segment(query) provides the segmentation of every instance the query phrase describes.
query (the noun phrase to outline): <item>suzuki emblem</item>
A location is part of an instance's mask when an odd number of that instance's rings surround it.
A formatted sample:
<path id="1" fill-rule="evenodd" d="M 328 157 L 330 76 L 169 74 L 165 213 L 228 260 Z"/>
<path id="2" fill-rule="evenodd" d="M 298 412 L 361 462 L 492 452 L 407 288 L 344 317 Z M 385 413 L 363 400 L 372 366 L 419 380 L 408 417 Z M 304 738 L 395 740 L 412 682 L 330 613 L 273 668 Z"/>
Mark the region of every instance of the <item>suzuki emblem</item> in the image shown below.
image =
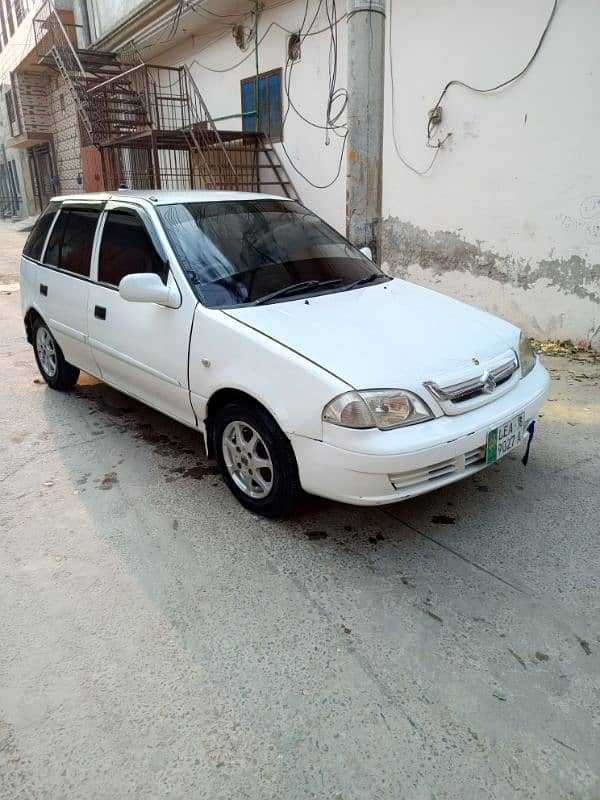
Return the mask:
<path id="1" fill-rule="evenodd" d="M 481 377 L 482 385 L 482 392 L 486 394 L 491 394 L 495 390 L 497 385 L 496 381 L 492 375 L 491 376 L 486 370 Z"/>

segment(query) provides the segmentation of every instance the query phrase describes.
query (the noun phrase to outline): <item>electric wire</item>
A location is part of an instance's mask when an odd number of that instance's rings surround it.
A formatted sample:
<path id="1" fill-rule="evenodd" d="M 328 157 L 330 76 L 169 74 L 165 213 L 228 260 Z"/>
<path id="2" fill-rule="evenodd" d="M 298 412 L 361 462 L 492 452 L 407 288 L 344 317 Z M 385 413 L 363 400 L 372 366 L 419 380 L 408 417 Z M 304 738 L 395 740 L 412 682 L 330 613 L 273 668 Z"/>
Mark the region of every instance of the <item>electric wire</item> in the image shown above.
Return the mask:
<path id="1" fill-rule="evenodd" d="M 308 36 L 329 31 L 331 36 L 329 55 L 329 90 L 326 111 L 326 121 L 323 126 L 306 117 L 297 107 L 291 97 L 291 78 L 293 63 L 288 55 L 284 71 L 284 88 L 287 104 L 282 120 L 280 144 L 293 170 L 315 189 L 327 189 L 340 178 L 347 133 L 341 134 L 337 130 L 345 128 L 345 124 L 338 123 L 346 108 L 347 102 L 347 90 L 336 88 L 338 52 L 337 37 L 337 26 L 347 15 L 337 16 L 335 0 L 319 0 L 317 7 L 306 30 L 303 29 L 309 14 L 310 0 L 306 0 L 303 19 L 297 32 L 302 43 Z M 328 133 L 331 129 L 342 141 L 338 166 L 334 178 L 326 184 L 318 184 L 305 175 L 295 163 L 283 140 L 283 135 L 290 108 L 307 124 Z M 190 64 L 215 73 L 225 73 L 235 69 L 252 57 L 256 48 L 262 43 L 273 27 L 283 27 L 272 21 L 255 44 L 255 48 L 234 64 L 224 68 L 209 67 L 194 59 Z M 318 31 L 312 31 L 325 1 L 328 25 Z M 333 114 L 333 106 L 340 98 L 344 98 L 341 108 Z"/>
<path id="2" fill-rule="evenodd" d="M 197 59 L 193 59 L 190 63 L 190 66 L 194 65 L 202 69 L 215 73 L 225 73 L 234 70 L 250 58 L 254 56 L 254 47 L 242 59 L 230 66 L 223 68 L 218 68 L 210 67 L 201 63 Z M 262 43 L 274 25 L 272 22 L 258 40 L 258 45 L 262 44 Z M 222 38 L 223 34 L 217 38 Z M 211 42 L 207 47 L 210 45 L 215 42 Z"/>
<path id="3" fill-rule="evenodd" d="M 294 64 L 288 53 L 284 73 L 284 91 L 286 96 L 287 104 L 282 121 L 282 136 L 280 144 L 293 170 L 305 180 L 308 184 L 317 189 L 326 189 L 331 187 L 338 179 L 341 173 L 346 141 L 348 133 L 346 128 L 343 134 L 338 134 L 338 129 L 347 127 L 338 122 L 344 112 L 347 104 L 347 90 L 336 88 L 338 52 L 337 45 L 337 28 L 338 20 L 335 0 L 319 0 L 315 13 L 308 28 L 304 32 L 303 28 L 308 15 L 309 0 L 306 0 L 304 18 L 298 33 L 301 45 L 315 24 L 324 1 L 328 25 L 326 29 L 330 31 L 329 57 L 328 63 L 329 71 L 328 102 L 327 100 L 325 125 L 318 124 L 309 119 L 298 110 L 291 98 L 291 77 Z M 283 136 L 290 108 L 305 122 L 316 129 L 325 130 L 326 134 L 325 144 L 329 145 L 329 131 L 331 130 L 342 139 L 338 164 L 335 175 L 332 180 L 324 184 L 318 184 L 310 179 L 294 162 L 285 144 Z M 332 113 L 333 105 L 340 97 L 345 98 L 342 106 L 335 115 Z"/>
<path id="4" fill-rule="evenodd" d="M 434 109 L 438 107 L 448 91 L 452 86 L 456 85 L 477 93 L 484 94 L 495 92 L 513 83 L 522 77 L 529 69 L 535 60 L 540 50 L 554 18 L 558 4 L 558 0 L 554 0 L 551 11 L 536 47 L 528 61 L 518 73 L 494 86 L 487 88 L 479 88 L 457 79 L 450 80 L 444 87 L 439 97 L 437 102 L 433 107 Z M 430 138 L 431 122 L 429 119 L 427 128 L 428 130 L 428 139 Z"/>
<path id="5" fill-rule="evenodd" d="M 416 174 L 422 176 L 426 174 L 432 169 L 443 146 L 452 134 L 448 133 L 444 138 L 436 144 L 431 144 L 432 121 L 428 118 L 427 127 L 427 146 L 436 150 L 428 166 L 423 169 L 419 170 L 407 161 L 400 151 L 397 139 L 395 99 L 395 81 L 393 65 L 392 44 L 393 0 L 389 0 L 389 7 L 388 48 L 391 84 L 392 95 L 391 99 L 392 111 L 392 135 L 395 152 L 400 161 L 409 169 Z M 457 79 L 453 79 L 446 84 L 433 108 L 436 109 L 441 103 L 447 92 L 452 86 L 457 85 L 474 92 L 482 94 L 492 93 L 512 84 L 527 72 L 535 60 L 540 50 L 555 16 L 559 0 L 554 0 L 550 14 L 536 46 L 530 58 L 521 70 L 511 77 L 489 88 L 479 88 Z"/>
<path id="6" fill-rule="evenodd" d="M 163 29 L 168 26 L 173 15 L 177 15 L 179 4 L 175 9 L 168 12 L 155 23 L 152 29 L 137 37 L 136 42 L 139 50 L 146 50 L 171 41 L 177 31 L 178 27 L 173 35 L 169 35 L 166 39 L 161 39 Z M 194 3 L 189 0 L 182 0 L 185 9 L 180 16 L 193 12 L 207 20 L 206 14 L 219 18 L 226 19 L 225 15 L 221 15 L 203 7 L 204 0 Z M 224 37 L 233 26 L 233 21 L 217 23 L 227 28 L 199 50 L 200 53 Z M 267 10 L 273 10 L 288 4 L 296 0 L 281 0 L 281 2 L 269 6 Z M 226 15 L 240 20 L 255 12 L 248 11 L 237 14 Z M 142 43 L 153 33 L 158 33 L 157 38 L 147 44 Z M 216 72 L 227 72 L 229 68 L 221 70 L 198 64 L 208 70 Z M 230 68 L 234 69 L 239 63 Z M 271 27 L 277 23 L 271 23 Z"/>
<path id="7" fill-rule="evenodd" d="M 435 163 L 441 149 L 441 144 L 437 147 L 433 156 L 428 165 L 423 169 L 419 169 L 411 164 L 402 154 L 397 139 L 396 121 L 395 82 L 393 59 L 392 35 L 393 19 L 393 0 L 389 0 L 388 48 L 388 55 L 391 84 L 391 97 L 392 117 L 391 124 L 394 149 L 399 160 L 410 170 L 417 175 L 423 176 L 431 170 Z"/>
<path id="8" fill-rule="evenodd" d="M 240 13 L 222 14 L 217 13 L 207 8 L 203 8 L 201 10 L 212 17 L 225 19 L 229 17 L 243 18 L 253 11 Z M 287 5 L 296 1 L 294 0 L 282 0 L 284 1 L 264 8 L 263 11 L 270 11 L 271 9 L 278 8 L 282 6 Z M 232 24 L 230 23 L 224 23 L 227 24 Z"/>
<path id="9" fill-rule="evenodd" d="M 239 61 L 230 66 L 221 68 L 217 67 L 212 67 L 202 63 L 195 59 L 191 63 L 204 70 L 216 73 L 224 73 L 234 70 L 253 55 L 253 51 L 248 53 Z M 290 35 L 295 33 L 299 33 L 299 29 L 291 30 L 273 20 L 267 27 L 265 31 L 259 39 L 259 46 L 274 27 L 275 27 Z M 330 24 L 317 30 L 311 30 L 303 35 L 306 38 L 330 31 Z M 216 38 L 207 43 L 200 51 L 206 50 L 226 35 L 227 31 L 219 34 Z M 336 18 L 335 23 L 336 26 L 347 17 L 347 12 Z M 289 4 L 287 2 L 281 3 L 276 6 L 269 6 L 268 10 Z M 145 45 L 140 49 L 145 49 L 153 45 Z M 190 6 L 190 10 L 195 10 L 195 6 Z M 254 12 L 246 12 L 245 16 Z"/>

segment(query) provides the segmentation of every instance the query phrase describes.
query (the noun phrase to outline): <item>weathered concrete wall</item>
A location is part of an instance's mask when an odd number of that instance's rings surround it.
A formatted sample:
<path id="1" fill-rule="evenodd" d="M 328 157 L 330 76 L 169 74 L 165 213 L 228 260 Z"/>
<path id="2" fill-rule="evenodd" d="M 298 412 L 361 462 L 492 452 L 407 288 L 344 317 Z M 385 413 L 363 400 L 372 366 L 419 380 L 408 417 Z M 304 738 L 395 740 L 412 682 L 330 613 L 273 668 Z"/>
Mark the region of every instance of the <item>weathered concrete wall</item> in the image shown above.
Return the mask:
<path id="1" fill-rule="evenodd" d="M 445 231 L 431 232 L 389 216 L 384 222 L 384 241 L 383 260 L 394 274 L 438 290 L 498 314 L 518 324 L 530 334 L 541 338 L 580 339 L 600 345 L 600 263 L 592 263 L 577 254 L 569 258 L 523 259 L 500 254 L 484 247 L 481 242 L 471 244 L 458 234 Z"/>
<path id="2" fill-rule="evenodd" d="M 535 62 L 519 82 L 486 96 L 453 85 L 442 102 L 444 119 L 433 140 L 452 134 L 432 169 L 424 176 L 416 175 L 399 160 L 392 136 L 392 91 L 388 59 L 384 199 L 384 258 L 390 270 L 505 316 L 537 336 L 594 340 L 600 346 L 600 179 L 595 139 L 600 123 L 600 108 L 593 100 L 600 85 L 600 56 L 596 33 L 600 26 L 600 6 L 592 0 L 562 1 Z M 458 78 L 482 88 L 492 86 L 519 72 L 531 56 L 550 13 L 552 0 L 531 0 L 525 5 L 517 0 L 483 4 L 474 0 L 458 0 L 451 4 L 438 0 L 424 5 L 414 1 L 393 4 L 392 27 L 396 142 L 403 158 L 420 170 L 428 166 L 434 152 L 426 146 L 426 117 L 448 80 Z"/>

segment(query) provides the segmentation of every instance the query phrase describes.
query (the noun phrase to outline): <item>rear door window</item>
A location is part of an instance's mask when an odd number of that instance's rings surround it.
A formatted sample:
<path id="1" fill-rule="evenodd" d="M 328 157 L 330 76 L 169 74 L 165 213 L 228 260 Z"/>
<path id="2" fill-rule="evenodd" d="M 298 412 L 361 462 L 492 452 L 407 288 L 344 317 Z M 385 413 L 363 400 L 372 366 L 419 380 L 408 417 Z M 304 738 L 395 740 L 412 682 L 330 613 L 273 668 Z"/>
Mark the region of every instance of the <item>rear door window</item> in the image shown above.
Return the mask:
<path id="1" fill-rule="evenodd" d="M 117 287 L 125 275 L 140 273 L 156 273 L 165 284 L 169 269 L 157 252 L 142 220 L 135 212 L 120 209 L 109 211 L 104 226 L 99 256 L 98 273 L 98 282 Z"/>
<path id="2" fill-rule="evenodd" d="M 89 277 L 93 244 L 95 233 L 100 212 L 100 208 L 63 208 L 52 231 L 45 254 L 44 263 L 56 267 L 83 277 Z"/>
<path id="3" fill-rule="evenodd" d="M 23 255 L 38 262 L 41 258 L 43 249 L 47 235 L 58 208 L 58 203 L 51 203 L 45 210 L 36 223 L 27 240 L 23 251 Z"/>

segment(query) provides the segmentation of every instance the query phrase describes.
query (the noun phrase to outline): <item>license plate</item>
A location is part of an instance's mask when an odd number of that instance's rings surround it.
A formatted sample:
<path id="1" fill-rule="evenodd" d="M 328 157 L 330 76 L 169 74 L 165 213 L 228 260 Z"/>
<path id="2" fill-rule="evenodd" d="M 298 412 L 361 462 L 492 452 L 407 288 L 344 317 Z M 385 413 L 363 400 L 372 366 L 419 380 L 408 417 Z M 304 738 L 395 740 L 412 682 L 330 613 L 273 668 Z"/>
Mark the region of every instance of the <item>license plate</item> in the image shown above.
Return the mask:
<path id="1" fill-rule="evenodd" d="M 488 432 L 487 436 L 486 457 L 486 464 L 494 463 L 520 444 L 522 440 L 524 422 L 523 415 L 518 415 L 500 426 Z"/>

